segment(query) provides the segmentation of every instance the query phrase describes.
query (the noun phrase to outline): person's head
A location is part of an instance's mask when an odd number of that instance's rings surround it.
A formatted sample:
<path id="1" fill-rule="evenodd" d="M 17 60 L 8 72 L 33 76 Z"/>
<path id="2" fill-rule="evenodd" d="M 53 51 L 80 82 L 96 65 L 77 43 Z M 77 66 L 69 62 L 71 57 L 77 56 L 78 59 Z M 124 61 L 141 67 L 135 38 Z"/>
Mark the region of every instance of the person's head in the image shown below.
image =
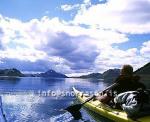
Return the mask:
<path id="1" fill-rule="evenodd" d="M 122 69 L 121 70 L 121 75 L 125 75 L 132 76 L 133 74 L 133 67 L 130 65 L 123 65 Z"/>

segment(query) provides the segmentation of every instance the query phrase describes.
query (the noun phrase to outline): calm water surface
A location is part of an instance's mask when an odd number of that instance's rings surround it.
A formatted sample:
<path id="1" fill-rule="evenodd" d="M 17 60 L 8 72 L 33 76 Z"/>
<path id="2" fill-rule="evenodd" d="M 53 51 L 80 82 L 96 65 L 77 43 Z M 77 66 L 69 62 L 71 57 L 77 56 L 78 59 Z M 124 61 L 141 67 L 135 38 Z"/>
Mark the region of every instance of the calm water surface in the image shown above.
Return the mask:
<path id="1" fill-rule="evenodd" d="M 75 102 L 75 97 L 70 95 L 72 95 L 72 87 L 74 86 L 80 90 L 85 91 L 89 91 L 93 92 L 95 91 L 102 90 L 110 84 L 110 83 L 103 82 L 102 80 L 89 79 L 75 79 L 71 78 L 63 79 L 39 78 L 33 77 L 26 77 L 24 78 L 4 78 L 0 80 L 0 94 L 2 97 L 3 106 L 4 112 L 6 115 L 8 122 L 74 122 L 71 117 L 72 116 L 61 109 L 65 108 Z M 103 118 L 98 118 L 89 111 L 82 109 L 81 111 L 84 119 L 88 122 L 94 122 L 96 121 L 103 122 L 107 121 Z"/>

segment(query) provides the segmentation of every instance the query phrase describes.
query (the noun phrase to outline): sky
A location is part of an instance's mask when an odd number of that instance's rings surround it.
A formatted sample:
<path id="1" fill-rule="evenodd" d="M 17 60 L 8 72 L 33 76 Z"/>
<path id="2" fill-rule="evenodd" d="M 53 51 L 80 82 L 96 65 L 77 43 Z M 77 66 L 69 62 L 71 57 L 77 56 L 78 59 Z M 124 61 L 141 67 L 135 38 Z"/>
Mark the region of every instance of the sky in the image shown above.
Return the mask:
<path id="1" fill-rule="evenodd" d="M 28 0 L 0 0 L 0 69 L 9 68 L 16 68 L 23 72 L 44 72 L 50 69 L 69 75 L 77 75 L 95 72 L 103 72 L 109 69 L 120 68 L 125 64 L 129 64 L 133 66 L 135 70 L 139 68 L 150 61 L 150 0 L 77 0 Z"/>

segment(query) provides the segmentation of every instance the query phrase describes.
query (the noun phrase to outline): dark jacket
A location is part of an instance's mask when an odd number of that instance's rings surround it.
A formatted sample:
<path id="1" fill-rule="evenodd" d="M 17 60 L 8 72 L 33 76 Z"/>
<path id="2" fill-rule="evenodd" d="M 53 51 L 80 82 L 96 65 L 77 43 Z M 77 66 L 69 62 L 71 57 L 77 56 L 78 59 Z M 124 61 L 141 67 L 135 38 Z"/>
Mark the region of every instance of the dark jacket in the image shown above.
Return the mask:
<path id="1" fill-rule="evenodd" d="M 145 85 L 140 82 L 136 80 L 135 76 L 131 76 L 121 75 L 115 80 L 115 83 L 118 85 L 115 85 L 112 89 L 113 93 L 114 91 L 118 93 L 117 94 L 124 92 L 137 90 L 139 88 L 145 89 L 146 88 Z"/>

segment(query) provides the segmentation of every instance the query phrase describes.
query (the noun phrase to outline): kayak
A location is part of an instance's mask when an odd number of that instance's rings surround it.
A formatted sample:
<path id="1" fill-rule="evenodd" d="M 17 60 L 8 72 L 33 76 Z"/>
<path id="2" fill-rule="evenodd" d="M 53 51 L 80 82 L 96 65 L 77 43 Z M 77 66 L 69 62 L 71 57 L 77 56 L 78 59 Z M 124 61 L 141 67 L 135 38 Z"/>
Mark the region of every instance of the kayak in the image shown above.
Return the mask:
<path id="1" fill-rule="evenodd" d="M 84 104 L 84 108 L 85 107 L 89 110 L 90 110 L 95 113 L 106 118 L 116 122 L 150 122 L 150 115 L 139 118 L 135 120 L 131 119 L 132 118 L 127 117 L 127 115 L 123 110 L 115 109 L 111 107 L 106 104 L 104 104 L 98 100 L 92 100 Z M 78 101 L 82 103 L 84 102 L 91 97 L 91 96 L 80 91 L 73 87 L 73 90 L 76 97 Z"/>
<path id="2" fill-rule="evenodd" d="M 7 122 L 6 118 L 3 112 L 2 101 L 1 95 L 0 97 L 0 122 Z"/>

